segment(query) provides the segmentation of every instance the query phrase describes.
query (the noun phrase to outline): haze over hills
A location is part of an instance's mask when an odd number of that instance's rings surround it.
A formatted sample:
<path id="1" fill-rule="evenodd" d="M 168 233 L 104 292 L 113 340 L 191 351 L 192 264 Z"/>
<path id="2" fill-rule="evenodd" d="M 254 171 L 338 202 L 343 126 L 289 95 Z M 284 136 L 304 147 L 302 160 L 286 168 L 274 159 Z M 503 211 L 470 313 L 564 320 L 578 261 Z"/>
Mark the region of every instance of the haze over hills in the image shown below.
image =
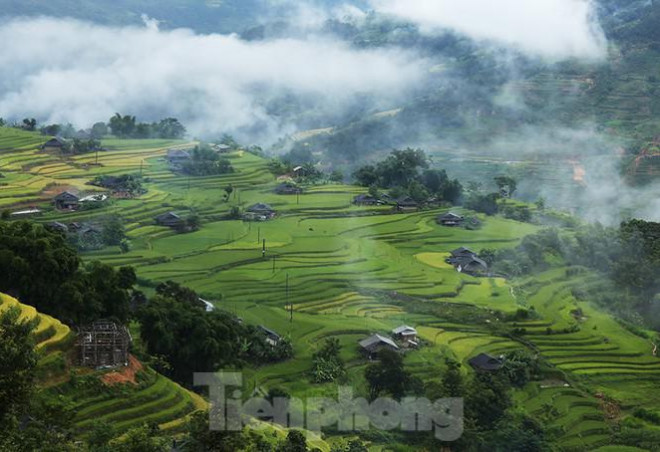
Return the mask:
<path id="1" fill-rule="evenodd" d="M 529 201 L 542 196 L 557 205 L 607 223 L 615 223 L 633 212 L 655 219 L 657 188 L 629 190 L 627 186 L 657 183 L 659 149 L 656 139 L 660 121 L 657 93 L 660 88 L 660 55 L 657 32 L 660 5 L 643 1 L 557 2 L 526 2 L 508 0 L 501 15 L 479 0 L 457 3 L 376 1 L 354 3 L 327 1 L 177 2 L 124 1 L 110 4 L 58 2 L 9 2 L 0 31 L 4 41 L 15 39 L 27 44 L 0 57 L 0 113 L 9 120 L 35 116 L 41 122 L 70 122 L 82 129 L 119 111 L 148 120 L 170 116 L 178 117 L 195 137 L 212 138 L 228 132 L 242 142 L 259 144 L 274 153 L 313 152 L 313 163 L 331 164 L 347 172 L 395 147 L 420 146 L 432 152 L 444 165 L 466 171 L 465 161 L 477 161 L 469 176 L 487 161 L 524 179 L 539 172 L 544 184 L 522 184 L 520 194 Z M 573 171 L 584 172 L 587 189 L 571 184 Z M 82 32 L 89 38 L 83 43 L 73 37 Z M 57 48 L 57 61 L 50 56 L 52 47 Z M 511 166 L 508 162 L 520 162 L 526 169 Z M 327 133 L 296 133 L 320 129 Z M 22 14 L 29 19 L 11 19 Z"/>
<path id="2" fill-rule="evenodd" d="M 660 177 L 660 6 L 657 1 L 617 0 L 93 0 L 11 1 L 0 13 L 0 128 L 0 452 L 193 452 L 218 451 L 303 452 L 410 452 L 422 450 L 541 452 L 652 452 L 660 445 Z M 318 397 L 344 398 L 346 388 L 369 405 L 369 426 L 342 426 L 327 408 L 322 429 L 313 406 Z M 410 397 L 418 397 L 416 425 L 389 426 Z M 210 375 L 232 378 L 227 398 L 216 400 Z M 432 423 L 423 421 L 431 411 L 426 402 L 451 398 Z M 270 407 L 296 410 L 301 399 L 306 415 L 269 416 Z M 212 423 L 230 415 L 234 432 Z"/>

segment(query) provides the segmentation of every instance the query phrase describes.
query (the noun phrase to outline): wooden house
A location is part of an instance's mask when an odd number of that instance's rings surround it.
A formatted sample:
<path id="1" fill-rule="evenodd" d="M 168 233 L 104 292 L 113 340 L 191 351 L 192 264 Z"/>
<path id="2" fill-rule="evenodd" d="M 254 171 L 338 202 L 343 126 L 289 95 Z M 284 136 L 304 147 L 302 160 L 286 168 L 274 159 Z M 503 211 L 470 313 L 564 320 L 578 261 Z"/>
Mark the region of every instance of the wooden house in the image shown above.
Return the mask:
<path id="1" fill-rule="evenodd" d="M 107 320 L 100 320 L 80 329 L 77 337 L 76 344 L 79 365 L 92 368 L 107 367 L 127 366 L 129 362 L 129 348 L 132 340 L 127 328 L 123 326 Z"/>
<path id="2" fill-rule="evenodd" d="M 184 221 L 181 217 L 173 212 L 168 212 L 157 216 L 155 219 L 156 223 L 161 226 L 172 227 L 178 227 Z"/>
<path id="3" fill-rule="evenodd" d="M 42 150 L 49 152 L 61 151 L 62 149 L 66 147 L 66 141 L 60 137 L 54 137 L 49 140 L 41 146 Z"/>
<path id="4" fill-rule="evenodd" d="M 407 325 L 402 325 L 392 330 L 392 335 L 402 346 L 410 348 L 411 347 L 418 347 L 418 334 L 416 329 Z"/>
<path id="5" fill-rule="evenodd" d="M 367 358 L 371 359 L 375 359 L 379 351 L 383 349 L 388 349 L 394 351 L 399 351 L 399 347 L 394 341 L 389 338 L 382 336 L 378 334 L 375 334 L 359 342 L 360 350 Z"/>
<path id="6" fill-rule="evenodd" d="M 495 372 L 502 368 L 504 364 L 504 357 L 492 357 L 490 354 L 482 353 L 472 358 L 468 361 L 469 365 L 475 369 L 475 371 L 482 373 L 491 372 Z"/>
<path id="7" fill-rule="evenodd" d="M 56 208 L 62 210 L 74 210 L 78 208 L 80 200 L 79 197 L 65 190 L 54 198 L 54 203 Z"/>
<path id="8" fill-rule="evenodd" d="M 461 226 L 465 220 L 465 218 L 452 212 L 450 212 L 443 215 L 438 216 L 436 220 L 438 224 L 449 227 L 454 227 Z"/>
<path id="9" fill-rule="evenodd" d="M 275 210 L 268 204 L 264 203 L 257 203 L 245 209 L 247 213 L 259 216 L 263 216 L 267 219 L 273 218 L 276 214 Z"/>

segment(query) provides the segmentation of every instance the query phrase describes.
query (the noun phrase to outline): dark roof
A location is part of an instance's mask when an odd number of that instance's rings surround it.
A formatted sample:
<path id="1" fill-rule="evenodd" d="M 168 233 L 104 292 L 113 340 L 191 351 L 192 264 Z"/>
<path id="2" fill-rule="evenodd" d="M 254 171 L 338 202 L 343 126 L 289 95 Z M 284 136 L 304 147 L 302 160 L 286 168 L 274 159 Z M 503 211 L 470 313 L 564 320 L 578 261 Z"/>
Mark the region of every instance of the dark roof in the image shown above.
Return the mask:
<path id="1" fill-rule="evenodd" d="M 485 353 L 481 353 L 475 357 L 471 358 L 468 362 L 471 366 L 477 370 L 484 371 L 494 371 L 498 370 L 503 366 L 504 360 L 503 358 L 496 358 L 489 355 Z"/>
<path id="2" fill-rule="evenodd" d="M 78 201 L 79 199 L 77 196 L 67 191 L 64 191 L 56 196 L 54 199 L 57 201 Z"/>
<path id="3" fill-rule="evenodd" d="M 274 210 L 269 204 L 263 203 L 257 203 L 245 209 L 249 212 L 262 212 L 266 211 L 270 212 L 274 212 Z"/>
<path id="4" fill-rule="evenodd" d="M 439 216 L 439 219 L 442 220 L 462 220 L 465 218 L 452 212 L 450 212 L 443 215 Z"/>
<path id="5" fill-rule="evenodd" d="M 272 330 L 262 325 L 259 325 L 259 329 L 263 332 L 269 337 L 276 340 L 280 340 L 281 338 L 279 334 Z"/>
<path id="6" fill-rule="evenodd" d="M 60 222 L 51 222 L 46 225 L 52 229 L 58 230 L 64 232 L 68 232 L 68 226 Z"/>
<path id="7" fill-rule="evenodd" d="M 452 263 L 458 267 L 459 266 L 461 267 L 461 271 L 465 271 L 469 272 L 473 271 L 484 270 L 484 271 L 488 269 L 487 263 L 475 255 L 471 255 L 467 256 L 461 256 L 454 258 Z"/>
<path id="8" fill-rule="evenodd" d="M 44 147 L 48 146 L 49 147 L 61 147 L 66 144 L 65 140 L 59 137 L 54 137 L 47 141 L 43 146 Z"/>
<path id="9" fill-rule="evenodd" d="M 184 150 L 178 149 L 171 149 L 167 151 L 167 158 L 170 159 L 190 159 L 191 157 L 190 153 Z"/>
<path id="10" fill-rule="evenodd" d="M 403 325 L 396 328 L 391 332 L 396 335 L 416 335 L 417 333 L 416 329 L 407 325 Z"/>
<path id="11" fill-rule="evenodd" d="M 284 182 L 275 187 L 275 192 L 280 193 L 298 193 L 302 192 L 302 189 L 295 184 L 294 184 L 290 182 Z"/>
<path id="12" fill-rule="evenodd" d="M 451 255 L 455 257 L 464 256 L 468 256 L 473 255 L 471 256 L 476 256 L 476 253 L 465 247 L 461 247 L 451 251 Z"/>
<path id="13" fill-rule="evenodd" d="M 369 351 L 374 351 L 379 345 L 383 345 L 388 346 L 394 349 L 400 349 L 390 338 L 385 337 L 378 334 L 375 334 L 359 342 L 359 345 L 363 348 Z"/>
<path id="14" fill-rule="evenodd" d="M 180 218 L 178 215 L 173 212 L 168 212 L 157 216 L 156 219 L 158 221 L 163 221 L 173 219 L 179 220 Z"/>
<path id="15" fill-rule="evenodd" d="M 374 202 L 374 203 L 378 201 L 378 199 L 370 195 L 366 194 L 362 194 L 355 196 L 353 199 L 354 202 L 364 202 L 362 203 L 369 202 Z"/>
<path id="16" fill-rule="evenodd" d="M 410 197 L 403 197 L 396 200 L 396 204 L 400 206 L 409 207 L 415 207 L 419 205 L 417 201 L 416 201 Z"/>

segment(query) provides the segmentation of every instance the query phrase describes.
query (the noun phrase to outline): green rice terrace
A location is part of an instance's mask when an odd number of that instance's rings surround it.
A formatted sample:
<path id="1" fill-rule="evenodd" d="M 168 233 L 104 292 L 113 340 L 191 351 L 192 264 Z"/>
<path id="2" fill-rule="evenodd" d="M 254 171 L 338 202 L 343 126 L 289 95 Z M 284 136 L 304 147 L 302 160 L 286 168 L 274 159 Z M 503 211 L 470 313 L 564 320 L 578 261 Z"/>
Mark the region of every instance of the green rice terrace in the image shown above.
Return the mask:
<path id="1" fill-rule="evenodd" d="M 241 150 L 228 154 L 235 172 L 219 176 L 187 177 L 171 172 L 164 158 L 168 149 L 193 147 L 193 142 L 154 140 L 109 140 L 102 143 L 109 150 L 96 154 L 64 157 L 38 149 L 45 140 L 41 135 L 0 128 L 0 207 L 14 211 L 37 206 L 43 213 L 34 220 L 41 222 L 101 222 L 116 215 L 122 218 L 133 247 L 125 253 L 116 246 L 84 253 L 84 259 L 135 267 L 142 288 L 148 292 L 160 282 L 173 280 L 193 289 L 205 299 L 251 323 L 263 325 L 292 340 L 295 359 L 247 371 L 249 387 L 266 389 L 278 386 L 295 395 L 333 394 L 334 385 L 313 385 L 307 377 L 313 354 L 325 337 L 338 337 L 352 384 L 364 387 L 363 370 L 367 363 L 358 353 L 357 342 L 375 332 L 387 333 L 403 323 L 417 327 L 422 347 L 405 355 L 405 364 L 424 381 L 438 380 L 444 368 L 444 356 L 461 361 L 463 373 L 473 372 L 467 360 L 484 351 L 495 356 L 525 347 L 543 356 L 552 367 L 555 378 L 530 383 L 515 393 L 515 403 L 556 431 L 565 450 L 594 450 L 609 444 L 618 427 L 639 406 L 657 413 L 660 408 L 660 361 L 654 354 L 654 345 L 587 301 L 576 300 L 572 289 L 603 290 L 598 277 L 589 271 L 569 272 L 559 262 L 553 270 L 524 279 L 478 278 L 460 273 L 444 261 L 450 251 L 458 247 L 503 249 L 515 247 L 523 236 L 536 232 L 540 227 L 501 218 L 480 216 L 484 226 L 477 231 L 439 226 L 434 219 L 450 209 L 434 209 L 394 214 L 389 206 L 357 207 L 350 202 L 365 189 L 339 184 L 312 186 L 299 196 L 274 194 L 277 179 L 268 170 L 266 159 Z M 78 391 L 78 427 L 82 435 L 95 419 L 104 418 L 123 428 L 149 420 L 175 428 L 188 413 L 206 402 L 149 369 L 142 370 L 134 391 L 102 394 L 73 387 L 58 371 L 63 362 L 59 345 L 71 340 L 69 329 L 53 319 L 43 316 L 39 332 L 44 380 L 62 391 Z M 51 198 L 64 189 L 101 190 L 85 184 L 97 176 L 128 173 L 142 172 L 148 192 L 134 199 L 115 199 L 101 209 L 63 213 L 53 208 Z M 183 215 L 193 212 L 200 217 L 201 229 L 183 235 L 155 223 L 154 217 L 170 211 Z M 227 219 L 233 207 L 244 208 L 258 202 L 268 203 L 278 214 L 271 221 L 253 222 Z M 515 313 L 521 308 L 532 309 L 538 314 L 534 319 L 516 320 Z M 224 190 L 230 183 L 235 188 L 227 200 Z M 3 296 L 3 305 L 16 302 Z M 24 306 L 26 315 L 37 315 Z M 580 307 L 581 318 L 573 314 Z"/>

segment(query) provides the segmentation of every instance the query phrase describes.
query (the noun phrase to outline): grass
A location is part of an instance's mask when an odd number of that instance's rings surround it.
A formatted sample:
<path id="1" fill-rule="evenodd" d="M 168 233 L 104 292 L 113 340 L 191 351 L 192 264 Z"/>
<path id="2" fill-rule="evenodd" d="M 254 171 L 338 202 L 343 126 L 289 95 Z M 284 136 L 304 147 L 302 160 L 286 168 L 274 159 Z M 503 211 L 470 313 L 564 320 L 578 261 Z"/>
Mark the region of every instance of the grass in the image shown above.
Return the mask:
<path id="1" fill-rule="evenodd" d="M 423 380 L 437 380 L 445 355 L 462 361 L 464 372 L 470 372 L 467 360 L 479 352 L 498 354 L 525 347 L 538 351 L 568 387 L 542 389 L 538 382 L 515 394 L 519 406 L 541 418 L 548 403 L 558 410 L 547 423 L 560 431 L 561 446 L 576 450 L 595 449 L 608 443 L 612 423 L 606 420 L 597 393 L 620 404 L 623 414 L 636 405 L 657 410 L 660 399 L 653 390 L 660 377 L 660 360 L 652 356 L 649 342 L 631 333 L 601 309 L 572 297 L 572 287 L 588 286 L 598 290 L 598 276 L 587 272 L 569 279 L 562 267 L 514 283 L 498 278 L 476 278 L 458 273 L 444 261 L 449 251 L 457 247 L 505 249 L 516 245 L 523 236 L 535 232 L 539 227 L 496 217 L 482 217 L 483 227 L 477 231 L 439 227 L 434 218 L 448 210 L 442 208 L 394 215 L 388 207 L 354 207 L 350 199 L 364 189 L 338 184 L 310 187 L 301 197 L 277 195 L 272 191 L 278 181 L 268 172 L 266 159 L 240 151 L 228 155 L 236 172 L 220 176 L 190 178 L 171 173 L 162 157 L 169 146 L 189 146 L 193 143 L 140 140 L 113 140 L 103 143 L 110 150 L 99 155 L 100 166 L 89 165 L 94 155 L 66 159 L 27 148 L 6 153 L 8 171 L 3 169 L 12 193 L 0 192 L 0 205 L 21 205 L 28 198 L 46 208 L 48 203 L 41 193 L 47 184 L 60 183 L 82 187 L 96 175 L 143 170 L 149 192 L 138 199 L 118 201 L 100 210 L 61 214 L 48 209 L 40 221 L 102 221 L 113 214 L 122 217 L 134 248 L 125 254 L 115 247 L 84 254 L 85 259 L 135 267 L 141 281 L 150 286 L 171 279 L 196 289 L 204 298 L 254 324 L 262 324 L 292 339 L 296 357 L 287 362 L 247 369 L 244 377 L 248 387 L 266 390 L 278 386 L 296 396 L 335 394 L 335 385 L 314 385 L 309 378 L 312 355 L 326 337 L 338 337 L 353 386 L 363 388 L 363 365 L 356 342 L 374 332 L 387 333 L 404 322 L 418 328 L 423 348 L 404 357 L 407 365 Z M 188 411 L 203 404 L 196 396 L 154 379 L 152 384 L 134 392 L 128 399 L 82 398 L 78 423 L 83 433 L 93 418 L 106 417 L 124 428 L 149 419 L 176 431 Z M 182 213 L 194 212 L 201 217 L 202 229 L 182 236 L 154 224 L 154 216 L 171 210 Z M 279 212 L 276 219 L 260 224 L 225 219 L 233 207 L 245 208 L 256 202 L 268 202 Z M 521 307 L 533 308 L 539 317 L 526 321 L 508 321 L 508 316 Z M 570 312 L 580 306 L 586 319 L 576 320 Z M 514 328 L 525 329 L 522 336 L 514 339 L 507 334 Z M 226 200 L 224 188 L 231 183 L 235 190 Z M 266 254 L 262 257 L 262 240 L 266 239 Z M 288 307 L 293 305 L 293 322 Z"/>

